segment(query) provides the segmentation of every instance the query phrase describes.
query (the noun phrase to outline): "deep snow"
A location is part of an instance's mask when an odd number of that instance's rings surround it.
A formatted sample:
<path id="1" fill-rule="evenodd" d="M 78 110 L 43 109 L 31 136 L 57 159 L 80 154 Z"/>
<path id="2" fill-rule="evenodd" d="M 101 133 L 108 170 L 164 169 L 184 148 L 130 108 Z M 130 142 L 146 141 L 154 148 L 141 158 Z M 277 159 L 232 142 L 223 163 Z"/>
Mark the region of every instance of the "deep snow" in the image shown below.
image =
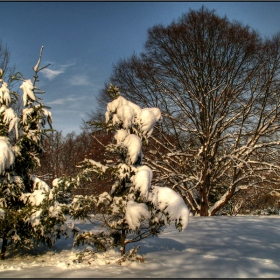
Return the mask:
<path id="1" fill-rule="evenodd" d="M 233 217 L 217 216 L 215 217 L 190 217 L 188 226 L 184 231 L 179 233 L 173 226 L 168 226 L 160 236 L 147 239 L 137 243 L 141 246 L 139 253 L 145 257 L 145 263 L 134 263 L 130 262 L 120 265 L 115 262 L 120 256 L 119 252 L 112 251 L 101 255 L 95 261 L 80 263 L 73 262 L 77 249 L 72 248 L 73 239 L 62 239 L 57 241 L 52 249 L 35 249 L 28 255 L 15 255 L 5 260 L 0 262 L 0 278 L 12 277 L 29 278 L 33 277 L 40 278 L 58 278 L 65 277 L 69 278 L 102 277 L 114 277 L 127 278 L 138 277 L 166 278 L 175 277 L 188 278 L 193 277 L 202 278 L 255 277 L 259 278 L 274 277 L 280 278 L 280 216 L 239 216 Z M 81 224 L 75 223 L 81 230 L 94 228 L 91 224 Z"/>

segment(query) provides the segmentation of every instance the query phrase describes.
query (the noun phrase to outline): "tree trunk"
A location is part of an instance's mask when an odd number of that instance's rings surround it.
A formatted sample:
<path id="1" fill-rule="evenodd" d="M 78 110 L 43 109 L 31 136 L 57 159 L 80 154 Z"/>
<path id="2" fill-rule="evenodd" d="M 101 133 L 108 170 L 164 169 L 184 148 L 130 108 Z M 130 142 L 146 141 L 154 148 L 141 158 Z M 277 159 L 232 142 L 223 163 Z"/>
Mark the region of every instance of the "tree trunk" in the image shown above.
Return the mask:
<path id="1" fill-rule="evenodd" d="M 200 193 L 201 202 L 200 209 L 200 216 L 207 216 L 209 215 L 208 210 L 209 210 L 208 199 L 207 191 L 206 191 L 205 187 L 203 187 Z"/>
<path id="2" fill-rule="evenodd" d="M 5 255 L 7 248 L 8 238 L 7 240 L 6 236 L 4 236 L 3 239 L 1 251 L 1 254 L 0 259 L 3 260 L 5 259 Z"/>
<path id="3" fill-rule="evenodd" d="M 218 211 L 231 199 L 235 192 L 236 188 L 232 186 L 231 186 L 223 196 L 211 207 L 210 212 L 211 212 L 210 215 L 213 216 L 215 215 L 217 211 Z"/>
<path id="4" fill-rule="evenodd" d="M 121 255 L 122 257 L 125 253 L 125 245 L 126 247 L 125 239 L 126 235 L 125 237 L 125 231 L 126 230 L 122 229 L 121 238 Z"/>
<path id="5" fill-rule="evenodd" d="M 200 187 L 200 216 L 209 216 L 208 209 L 209 211 L 209 204 L 208 197 L 209 193 L 208 191 L 210 187 L 210 177 L 208 173 L 208 161 L 206 160 L 203 172 L 202 183 Z"/>

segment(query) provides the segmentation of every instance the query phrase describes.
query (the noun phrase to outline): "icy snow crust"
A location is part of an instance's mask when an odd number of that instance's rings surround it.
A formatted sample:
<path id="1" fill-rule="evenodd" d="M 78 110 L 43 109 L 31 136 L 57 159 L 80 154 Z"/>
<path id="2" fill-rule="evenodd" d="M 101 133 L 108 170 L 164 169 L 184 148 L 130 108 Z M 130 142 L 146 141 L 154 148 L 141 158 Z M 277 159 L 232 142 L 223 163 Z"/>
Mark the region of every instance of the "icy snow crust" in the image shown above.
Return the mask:
<path id="1" fill-rule="evenodd" d="M 72 248 L 73 238 L 66 239 L 62 238 L 57 241 L 52 249 L 42 248 L 34 249 L 28 254 L 10 255 L 10 258 L 0 262 L 0 278 L 125 278 L 237 278 L 279 278 L 280 272 L 280 259 L 279 255 L 280 247 L 280 221 L 279 216 L 248 216 L 226 217 L 217 216 L 215 217 L 190 217 L 188 230 L 180 233 L 172 226 L 168 226 L 161 235 L 143 240 L 139 243 L 140 247 L 139 254 L 145 257 L 145 263 L 124 262 L 121 266 L 115 262 L 120 258 L 120 251 L 111 250 L 96 255 L 95 259 L 79 263 L 75 260 L 75 253 L 81 250 Z M 95 227 L 89 223 L 80 224 L 76 221 L 68 220 L 69 223 L 75 222 L 81 230 L 94 231 Z M 132 244 L 127 244 L 128 250 Z"/>

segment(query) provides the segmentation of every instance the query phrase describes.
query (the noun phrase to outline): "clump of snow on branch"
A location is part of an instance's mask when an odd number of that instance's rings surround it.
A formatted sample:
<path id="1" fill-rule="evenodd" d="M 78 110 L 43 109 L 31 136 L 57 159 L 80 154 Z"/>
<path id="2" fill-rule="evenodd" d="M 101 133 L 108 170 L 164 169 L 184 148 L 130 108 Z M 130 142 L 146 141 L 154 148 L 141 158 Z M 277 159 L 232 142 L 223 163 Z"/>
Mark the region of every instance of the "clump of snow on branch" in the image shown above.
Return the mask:
<path id="1" fill-rule="evenodd" d="M 119 120 L 123 123 L 123 128 L 127 129 L 131 128 L 132 125 L 134 120 L 134 113 L 133 108 L 127 105 L 123 105 L 117 109 L 117 116 Z"/>
<path id="2" fill-rule="evenodd" d="M 121 96 L 112 101 L 108 103 L 107 108 L 105 115 L 105 119 L 107 124 L 111 118 L 113 125 L 117 124 L 121 122 L 124 129 L 129 129 L 135 124 L 139 125 L 142 133 L 148 137 L 151 136 L 154 127 L 157 121 L 161 120 L 161 111 L 157 108 L 144 108 L 142 109 L 137 105 L 127 100 Z"/>
<path id="3" fill-rule="evenodd" d="M 23 93 L 23 98 L 24 106 L 26 106 L 27 105 L 28 97 L 32 100 L 35 101 L 36 99 L 34 92 L 34 87 L 32 82 L 29 78 L 28 80 L 24 80 L 21 86 L 19 87 L 22 89 Z"/>
<path id="4" fill-rule="evenodd" d="M 14 117 L 16 118 L 12 119 L 9 125 L 9 126 L 8 132 L 12 131 L 13 128 L 15 131 L 15 136 L 17 140 L 18 138 L 18 127 L 19 121 L 20 121 L 18 117 Z"/>
<path id="5" fill-rule="evenodd" d="M 5 170 L 6 169 L 10 168 L 13 165 L 15 158 L 13 151 L 8 139 L 5 137 L 0 137 L 0 174 L 3 174 Z"/>
<path id="6" fill-rule="evenodd" d="M 52 199 L 53 197 L 53 193 L 49 186 L 42 180 L 37 177 L 33 175 L 32 174 L 31 178 L 33 182 L 33 190 L 35 190 L 31 193 L 23 193 L 21 197 L 21 199 L 25 204 L 28 200 L 32 206 L 40 206 L 42 203 L 44 199 Z"/>
<path id="7" fill-rule="evenodd" d="M 7 106 L 11 101 L 10 92 L 7 86 L 8 86 L 6 82 L 3 82 L 1 87 L 0 90 L 0 101 L 1 103 L 5 103 Z"/>
<path id="8" fill-rule="evenodd" d="M 47 110 L 46 108 L 42 108 L 42 113 L 44 118 L 45 117 L 47 119 L 48 123 L 52 124 L 51 123 L 53 122 L 52 115 L 51 111 Z"/>
<path id="9" fill-rule="evenodd" d="M 16 119 L 16 115 L 13 109 L 11 108 L 7 108 L 4 113 L 4 118 L 3 120 L 5 124 L 11 123 L 9 122 L 14 119 L 15 117 Z"/>
<path id="10" fill-rule="evenodd" d="M 152 171 L 148 166 L 144 165 L 139 167 L 138 167 L 135 175 L 131 179 L 134 185 L 136 191 L 137 189 L 140 193 L 140 196 L 144 198 L 144 200 L 147 200 L 149 191 L 151 186 L 152 175 Z"/>
<path id="11" fill-rule="evenodd" d="M 149 199 L 155 207 L 156 209 L 160 210 L 167 215 L 168 215 L 169 220 L 172 221 L 180 222 L 182 226 L 182 231 L 186 228 L 188 224 L 189 212 L 188 208 L 183 200 L 181 196 L 171 189 L 167 187 L 163 187 L 153 186 L 152 190 L 149 194 Z"/>
<path id="12" fill-rule="evenodd" d="M 128 150 L 128 154 L 129 160 L 131 164 L 135 164 L 140 158 L 141 161 L 142 157 L 142 144 L 141 140 L 138 136 L 134 134 L 130 134 L 124 139 L 123 144 L 127 149 Z"/>
<path id="13" fill-rule="evenodd" d="M 128 136 L 128 132 L 126 130 L 122 129 L 119 130 L 118 129 L 114 136 L 115 140 L 116 138 L 117 144 L 118 144 L 122 143 L 127 136 Z"/>
<path id="14" fill-rule="evenodd" d="M 85 159 L 84 162 L 90 163 L 92 166 L 102 170 L 103 174 L 106 170 L 107 168 L 108 167 L 104 165 L 91 159 Z"/>
<path id="15" fill-rule="evenodd" d="M 130 106 L 133 110 L 134 112 L 134 116 L 135 114 L 136 118 L 141 111 L 141 108 L 137 105 L 132 102 L 129 101 L 124 98 L 125 97 L 120 96 L 119 97 L 112 101 L 107 104 L 107 116 L 108 116 L 112 113 L 116 113 L 117 109 L 124 105 Z"/>
<path id="16" fill-rule="evenodd" d="M 32 174 L 31 178 L 33 182 L 33 189 L 36 189 L 45 191 L 49 191 L 50 189 L 50 188 L 44 181 L 33 175 Z"/>
<path id="17" fill-rule="evenodd" d="M 160 109 L 156 107 L 152 107 L 154 108 L 146 108 L 151 111 L 152 111 L 155 116 L 157 122 L 162 120 L 162 117 Z"/>
<path id="18" fill-rule="evenodd" d="M 40 206 L 43 201 L 45 197 L 45 191 L 41 190 L 35 190 L 31 193 L 24 193 L 21 198 L 24 203 L 26 203 L 28 200 L 32 206 Z"/>
<path id="19" fill-rule="evenodd" d="M 29 222 L 32 226 L 33 227 L 40 225 L 40 219 L 42 211 L 43 210 L 39 210 L 35 212 L 30 216 Z"/>
<path id="20" fill-rule="evenodd" d="M 138 121 L 137 121 L 140 126 L 141 130 L 143 133 L 148 135 L 149 136 L 152 134 L 154 125 L 155 125 L 156 121 L 156 117 L 152 111 L 151 111 L 147 108 L 143 109 L 142 109 L 139 117 Z"/>
<path id="21" fill-rule="evenodd" d="M 142 221 L 146 219 L 146 220 L 150 219 L 150 212 L 149 212 L 146 204 L 144 203 L 138 203 L 132 200 L 131 200 L 127 202 L 127 204 L 125 218 L 128 224 L 130 229 L 134 230 L 140 227 Z"/>

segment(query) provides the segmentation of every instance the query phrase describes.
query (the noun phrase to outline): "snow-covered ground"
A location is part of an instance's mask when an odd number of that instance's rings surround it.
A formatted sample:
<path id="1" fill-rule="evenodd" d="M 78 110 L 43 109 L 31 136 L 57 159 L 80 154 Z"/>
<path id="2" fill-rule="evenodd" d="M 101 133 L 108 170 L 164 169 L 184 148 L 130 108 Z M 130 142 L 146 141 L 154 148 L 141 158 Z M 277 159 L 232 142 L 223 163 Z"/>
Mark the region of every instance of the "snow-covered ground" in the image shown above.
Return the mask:
<path id="1" fill-rule="evenodd" d="M 17 255 L 0 262 L 0 278 L 18 277 L 25 278 L 57 278 L 116 277 L 125 278 L 140 277 L 165 278 L 175 277 L 188 278 L 195 277 L 202 278 L 255 277 L 259 278 L 274 277 L 280 278 L 280 216 L 241 216 L 233 217 L 217 216 L 215 217 L 190 217 L 189 224 L 185 231 L 180 233 L 172 226 L 168 226 L 160 236 L 144 240 L 138 244 L 141 246 L 139 253 L 145 257 L 145 263 L 136 263 L 128 262 L 120 265 L 115 262 L 120 257 L 119 252 L 111 251 L 101 255 L 94 261 L 81 263 L 73 262 L 77 249 L 72 248 L 73 239 L 62 239 L 57 241 L 53 249 L 40 249 L 34 250 L 28 255 Z M 94 227 L 89 224 L 76 224 L 81 230 Z"/>

